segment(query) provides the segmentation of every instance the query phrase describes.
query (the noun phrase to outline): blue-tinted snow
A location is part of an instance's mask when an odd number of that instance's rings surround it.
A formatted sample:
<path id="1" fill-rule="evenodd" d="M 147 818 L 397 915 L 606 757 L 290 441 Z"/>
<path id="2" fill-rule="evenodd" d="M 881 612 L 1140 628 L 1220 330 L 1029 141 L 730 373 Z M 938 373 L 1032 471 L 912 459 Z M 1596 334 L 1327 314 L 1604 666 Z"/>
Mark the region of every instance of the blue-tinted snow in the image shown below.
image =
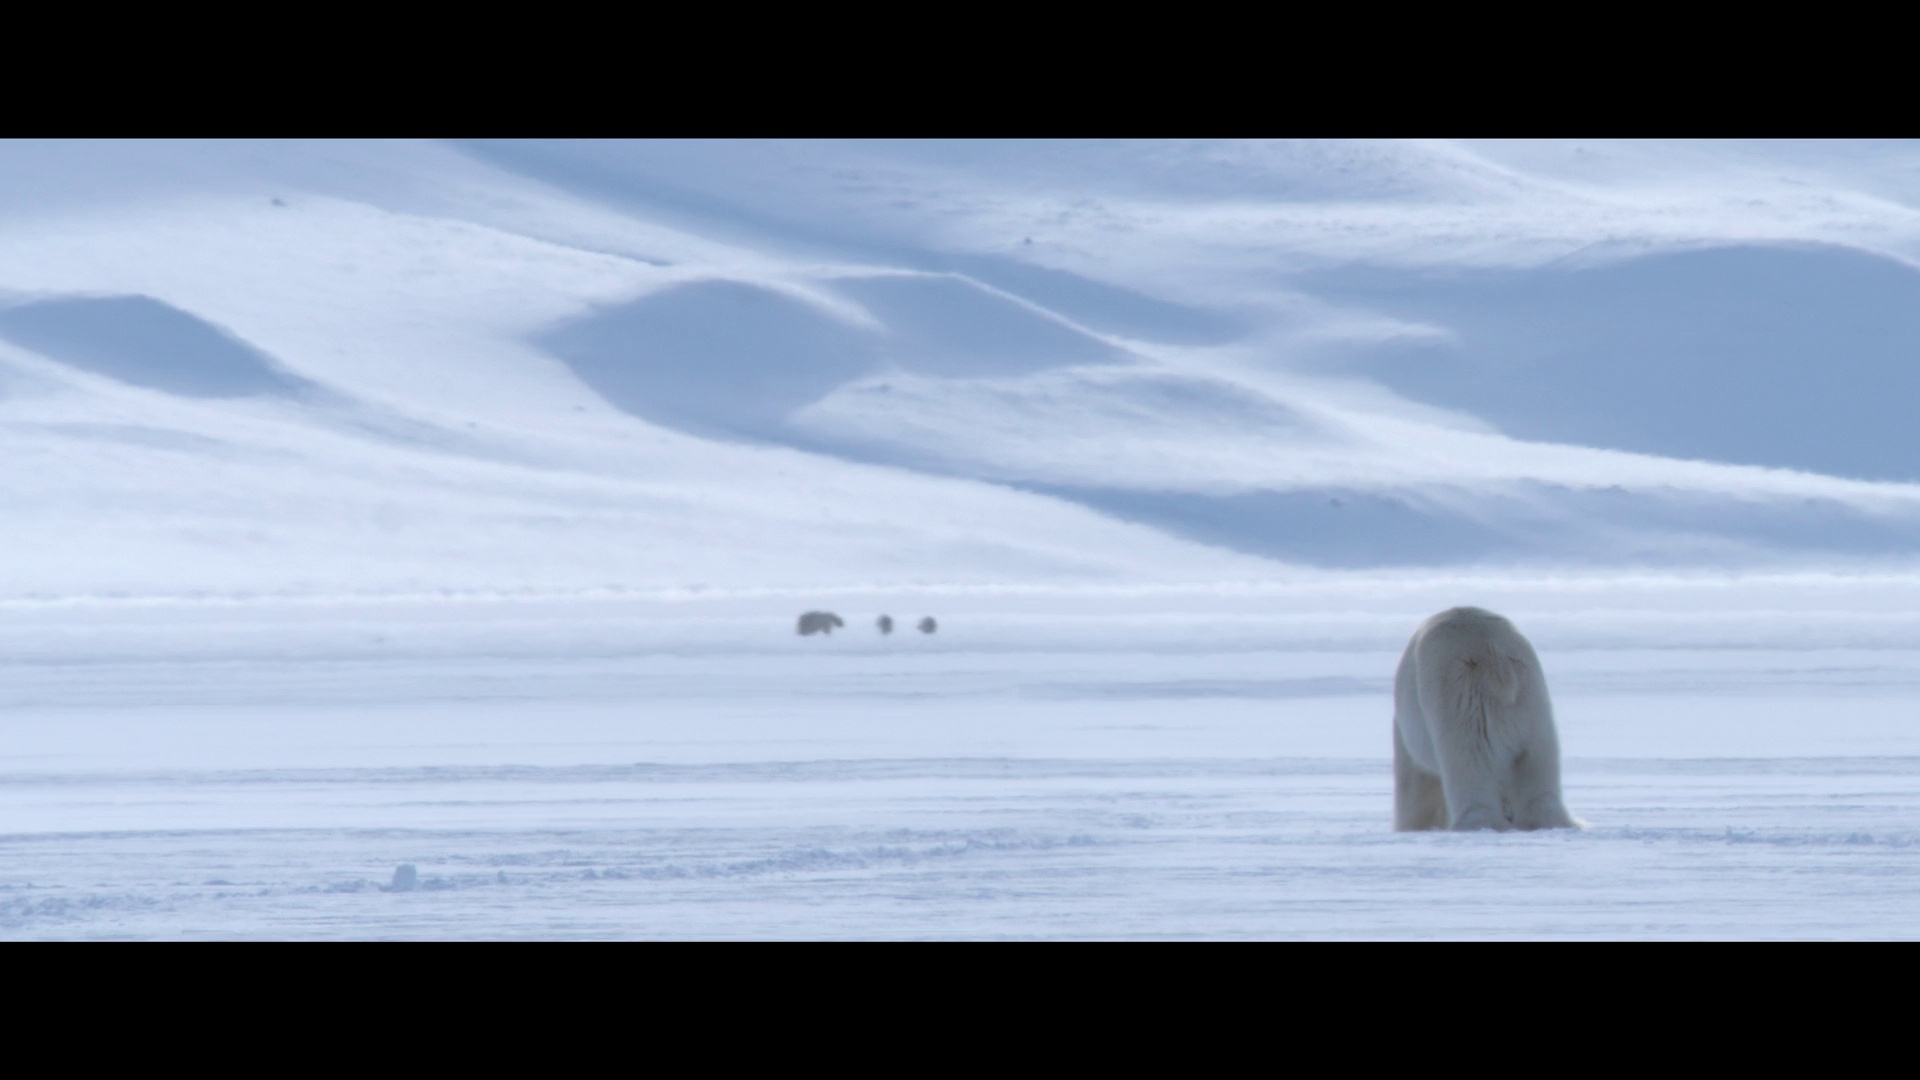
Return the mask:
<path id="1" fill-rule="evenodd" d="M 285 371 L 262 351 L 195 316 L 147 296 L 110 296 L 102 297 L 59 297 L 0 305 L 0 338 L 77 368 L 139 386 L 198 397 L 292 396 L 313 389 L 306 381 Z"/>
<path id="2" fill-rule="evenodd" d="M 1886 480 L 1920 481 L 1920 433 L 1911 408 L 1920 387 L 1920 269 L 1883 257 L 1832 247 L 1742 247 L 1647 255 L 1601 266 L 1556 266 L 1533 270 L 1426 272 L 1350 269 L 1326 274 L 1311 285 L 1320 293 L 1447 329 L 1449 340 L 1358 351 L 1350 365 L 1418 400 L 1466 411 L 1517 437 Z"/>
<path id="3" fill-rule="evenodd" d="M 892 364 L 904 370 L 935 375 L 987 377 L 1029 373 L 1067 365 L 1115 363 L 1128 359 L 1123 351 L 1050 315 L 989 291 L 964 278 L 945 275 L 888 275 L 835 281 L 836 290 L 851 297 L 885 326 L 882 350 Z"/>
<path id="4" fill-rule="evenodd" d="M 1501 560 L 1532 565 L 1626 562 L 1644 566 L 1683 566 L 1718 560 L 1748 562 L 1760 545 L 1775 556 L 1900 558 L 1920 549 L 1920 514 L 1872 513 L 1828 500 L 1758 502 L 1707 496 L 1679 497 L 1658 490 L 1636 493 L 1622 488 L 1582 490 L 1527 484 L 1493 494 L 1461 492 L 1384 493 L 1340 488 L 1223 495 L 1154 491 L 1075 489 L 1036 485 L 1034 489 L 1056 494 L 1131 521 L 1152 524 L 1180 536 L 1293 563 L 1342 568 L 1416 564 L 1455 566 Z"/>
<path id="5" fill-rule="evenodd" d="M 698 282 L 667 289 L 621 306 L 585 316 L 544 332 L 537 341 L 565 362 L 587 384 L 613 404 L 651 421 L 697 432 L 730 435 L 774 434 L 789 413 L 840 385 L 876 369 L 881 359 L 874 333 L 839 319 L 806 301 L 768 289 L 734 282 Z"/>
<path id="6" fill-rule="evenodd" d="M 1916 230 L 1910 145 L 918 141 L 914 142 L 323 143 L 3 142 L 0 161 L 0 938 L 1376 938 L 1913 937 L 1920 678 L 1919 469 L 1911 422 Z M 1389 679 L 1419 619 L 1462 602 L 1509 614 L 1540 649 L 1561 730 L 1568 803 L 1592 828 L 1553 836 L 1403 836 L 1390 833 Z M 807 609 L 845 617 L 832 638 L 792 633 Z"/>
<path id="7" fill-rule="evenodd" d="M 1077 364 L 1122 362 L 1123 350 L 965 279 L 948 275 L 890 275 L 834 280 L 829 288 L 854 301 L 877 322 L 857 323 L 815 301 L 763 287 L 728 281 L 703 281 L 675 286 L 610 309 L 600 310 L 545 330 L 535 339 L 611 403 L 646 419 L 698 433 L 792 438 L 784 423 L 795 411 L 862 377 L 885 371 L 978 376 L 1017 374 Z"/>
<path id="8" fill-rule="evenodd" d="M 307 648 L 274 658 L 266 641 L 299 642 L 268 610 L 197 611 L 189 601 L 103 622 L 163 631 L 201 657 L 9 663 L 0 772 L 0 939 L 938 939 L 1909 938 L 1920 841 L 1912 704 L 1920 690 L 1920 621 L 1907 617 L 1876 647 L 1806 650 L 1813 624 L 1768 647 L 1727 648 L 1760 628 L 1737 604 L 1816 601 L 1818 585 L 1716 599 L 1710 582 L 1694 585 L 1701 613 L 1622 610 L 1659 592 L 1590 581 L 1592 609 L 1526 610 L 1555 691 L 1568 803 L 1592 824 L 1579 834 L 1393 834 L 1386 688 L 1409 613 L 1432 602 L 1384 584 L 1351 598 L 1380 617 L 1357 636 L 1314 644 L 1314 628 L 1343 618 L 1310 590 L 1269 598 L 1267 618 L 1250 620 L 1198 598 L 1110 598 L 1103 618 L 1008 617 L 992 599 L 921 596 L 895 611 L 938 610 L 942 634 L 797 639 L 772 603 L 716 629 L 710 602 L 626 613 L 657 626 L 652 650 L 598 654 L 546 638 L 597 623 L 635 640 L 597 601 L 560 605 L 549 622 L 513 603 L 370 623 L 357 659 Z M 1594 629 L 1671 643 L 1676 617 L 1720 638 L 1719 648 L 1608 648 Z M 41 631 L 79 628 L 102 612 L 26 612 Z M 495 637 L 487 652 L 435 653 L 474 632 Z M 309 613 L 349 632 L 354 604 Z M 417 889 L 390 888 L 400 865 L 416 867 Z M 706 629 L 672 652 L 673 624 Z M 1182 619 L 1203 637 L 1178 648 Z"/>

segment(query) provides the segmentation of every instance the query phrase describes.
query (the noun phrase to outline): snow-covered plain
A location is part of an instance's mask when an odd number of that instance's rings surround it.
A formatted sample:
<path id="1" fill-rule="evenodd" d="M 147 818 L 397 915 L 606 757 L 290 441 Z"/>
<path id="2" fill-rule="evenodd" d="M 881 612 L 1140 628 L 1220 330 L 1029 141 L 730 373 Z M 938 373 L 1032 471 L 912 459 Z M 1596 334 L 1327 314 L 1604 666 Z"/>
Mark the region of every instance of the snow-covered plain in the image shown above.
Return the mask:
<path id="1" fill-rule="evenodd" d="M 1908 423 L 1920 331 L 1920 149 L 1908 144 L 1026 143 L 0 143 L 0 938 L 1804 938 L 1920 936 L 1920 428 Z M 1390 676 L 1418 621 L 1462 602 L 1505 612 L 1535 641 L 1556 697 L 1574 834 L 1394 834 L 1390 829 Z M 830 638 L 793 633 L 810 608 L 846 618 Z"/>

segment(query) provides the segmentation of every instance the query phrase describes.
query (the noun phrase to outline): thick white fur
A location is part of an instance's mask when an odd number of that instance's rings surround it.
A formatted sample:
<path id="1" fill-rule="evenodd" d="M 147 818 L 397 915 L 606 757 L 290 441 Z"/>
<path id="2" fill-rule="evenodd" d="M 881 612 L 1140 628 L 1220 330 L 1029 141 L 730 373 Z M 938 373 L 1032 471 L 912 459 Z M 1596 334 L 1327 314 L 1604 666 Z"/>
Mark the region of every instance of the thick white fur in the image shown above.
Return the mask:
<path id="1" fill-rule="evenodd" d="M 1562 801 L 1557 736 L 1542 668 L 1531 645 L 1506 618 L 1478 608 L 1460 606 L 1430 617 L 1414 634 L 1398 668 L 1395 685 L 1394 748 L 1394 817 L 1396 830 L 1579 828 Z"/>

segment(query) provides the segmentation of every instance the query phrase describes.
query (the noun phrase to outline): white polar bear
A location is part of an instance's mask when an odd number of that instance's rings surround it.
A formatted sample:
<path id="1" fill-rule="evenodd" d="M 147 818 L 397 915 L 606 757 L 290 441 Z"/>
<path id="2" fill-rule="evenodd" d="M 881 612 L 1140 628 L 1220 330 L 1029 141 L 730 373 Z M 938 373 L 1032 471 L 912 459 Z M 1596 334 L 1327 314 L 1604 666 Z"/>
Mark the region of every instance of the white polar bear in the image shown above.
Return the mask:
<path id="1" fill-rule="evenodd" d="M 1543 671 L 1532 646 L 1505 617 L 1478 608 L 1460 606 L 1432 616 L 1415 632 L 1398 667 L 1395 684 L 1394 747 L 1394 817 L 1396 830 L 1580 828 L 1562 802 L 1557 737 Z"/>

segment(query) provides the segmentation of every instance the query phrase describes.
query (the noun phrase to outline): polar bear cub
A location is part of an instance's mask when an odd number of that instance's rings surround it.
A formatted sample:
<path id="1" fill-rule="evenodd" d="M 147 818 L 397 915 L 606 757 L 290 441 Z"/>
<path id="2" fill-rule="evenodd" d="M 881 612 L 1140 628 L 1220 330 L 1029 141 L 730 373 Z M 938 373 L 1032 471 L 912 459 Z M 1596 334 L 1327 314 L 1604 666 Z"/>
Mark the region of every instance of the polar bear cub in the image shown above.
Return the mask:
<path id="1" fill-rule="evenodd" d="M 1542 668 L 1531 645 L 1507 619 L 1481 608 L 1457 607 L 1432 616 L 1414 633 L 1399 665 L 1395 683 L 1394 748 L 1394 817 L 1396 830 L 1579 828 L 1562 801 L 1557 737 Z"/>

